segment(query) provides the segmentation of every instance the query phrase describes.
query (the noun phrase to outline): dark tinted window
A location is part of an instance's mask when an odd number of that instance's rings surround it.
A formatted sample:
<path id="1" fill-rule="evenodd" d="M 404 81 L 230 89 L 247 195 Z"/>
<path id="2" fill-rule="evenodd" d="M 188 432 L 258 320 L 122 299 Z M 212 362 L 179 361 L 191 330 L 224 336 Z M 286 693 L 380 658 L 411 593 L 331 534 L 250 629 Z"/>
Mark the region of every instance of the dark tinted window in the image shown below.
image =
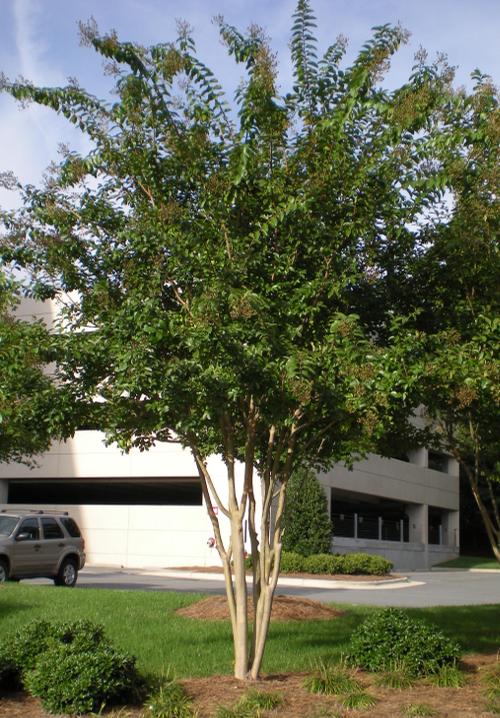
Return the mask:
<path id="1" fill-rule="evenodd" d="M 17 534 L 18 535 L 21 533 L 26 533 L 30 535 L 30 540 L 39 540 L 39 531 L 38 520 L 35 518 L 30 518 L 23 520 Z"/>
<path id="2" fill-rule="evenodd" d="M 81 537 L 80 531 L 76 523 L 72 518 L 68 517 L 61 518 L 61 522 L 71 537 L 77 538 Z"/>
<path id="3" fill-rule="evenodd" d="M 45 539 L 52 539 L 65 538 L 62 530 L 55 519 L 51 518 L 41 518 L 44 536 Z"/>

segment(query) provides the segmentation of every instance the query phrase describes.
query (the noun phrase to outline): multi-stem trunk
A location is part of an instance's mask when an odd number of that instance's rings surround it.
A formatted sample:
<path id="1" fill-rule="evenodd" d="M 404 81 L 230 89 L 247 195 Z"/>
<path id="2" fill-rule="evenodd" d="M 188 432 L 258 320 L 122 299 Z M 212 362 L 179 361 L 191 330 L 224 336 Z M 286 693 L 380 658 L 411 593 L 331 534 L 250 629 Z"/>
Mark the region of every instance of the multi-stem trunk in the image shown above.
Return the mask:
<path id="1" fill-rule="evenodd" d="M 268 459 L 262 478 L 262 506 L 259 525 L 257 529 L 257 513 L 253 482 L 256 414 L 250 404 L 243 484 L 241 494 L 237 490 L 231 426 L 227 416 L 222 421 L 225 443 L 225 453 L 224 460 L 227 468 L 228 490 L 227 503 L 223 502 L 211 477 L 204 458 L 198 450 L 195 441 L 191 439 L 191 447 L 198 469 L 207 510 L 213 526 L 217 549 L 224 569 L 225 583 L 233 636 L 235 663 L 234 676 L 241 680 L 255 680 L 259 678 L 269 628 L 273 598 L 278 579 L 281 554 L 281 521 L 283 513 L 287 479 L 290 473 L 293 453 L 295 428 L 286 428 L 275 446 L 275 428 L 271 427 Z M 244 520 L 247 520 L 253 561 L 253 590 L 254 612 L 253 629 L 249 639 L 248 605 L 246 575 L 244 532 Z M 225 546 L 217 513 L 214 509 L 214 504 L 229 522 L 230 538 Z M 270 522 L 275 507 L 275 521 Z"/>

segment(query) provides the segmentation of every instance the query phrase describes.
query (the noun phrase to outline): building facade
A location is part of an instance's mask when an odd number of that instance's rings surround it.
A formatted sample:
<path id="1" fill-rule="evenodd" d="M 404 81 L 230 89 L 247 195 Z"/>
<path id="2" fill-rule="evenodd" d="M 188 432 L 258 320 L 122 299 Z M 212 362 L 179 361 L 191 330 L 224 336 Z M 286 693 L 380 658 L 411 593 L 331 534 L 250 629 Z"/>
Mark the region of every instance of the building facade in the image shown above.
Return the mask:
<path id="1" fill-rule="evenodd" d="M 68 442 L 56 442 L 34 469 L 18 464 L 0 464 L 0 505 L 68 510 L 78 520 L 85 537 L 89 565 L 121 566 L 126 568 L 213 565 L 219 563 L 216 551 L 212 546 L 212 529 L 204 504 L 196 466 L 189 452 L 175 442 L 161 444 L 146 452 L 133 450 L 125 456 L 116 448 L 105 446 L 100 431 L 79 431 Z M 332 551 L 341 553 L 359 551 L 384 555 L 398 568 L 407 570 L 424 568 L 459 555 L 459 489 L 458 468 L 453 460 L 440 457 L 441 464 L 423 448 L 405 461 L 372 456 L 355 464 L 352 470 L 337 466 L 318 477 L 326 493 L 334 529 Z M 222 460 L 214 456 L 209 467 L 223 497 L 227 474 Z M 229 527 L 221 521 L 226 536 Z"/>
<path id="2" fill-rule="evenodd" d="M 204 566 L 217 564 L 220 560 L 212 543 L 212 528 L 203 501 L 197 469 L 190 453 L 175 442 L 160 444 L 145 452 L 133 450 L 125 456 L 117 448 L 104 446 L 102 433 L 95 431 L 78 431 L 71 440 L 55 443 L 38 461 L 34 470 L 19 464 L 0 464 L 0 507 L 18 506 L 69 510 L 78 521 L 85 536 L 88 564 L 130 567 Z M 407 570 L 423 568 L 457 556 L 459 551 L 459 465 L 450 458 L 419 448 L 400 461 L 372 455 L 349 470 L 340 464 L 318 477 L 326 493 L 334 529 L 332 551 L 341 553 L 359 551 L 384 555 L 398 568 Z M 25 300 L 17 312 L 20 318 L 42 317 L 50 327 L 58 310 L 50 301 L 42 304 Z M 226 469 L 221 459 L 214 457 L 210 463 L 211 474 L 223 499 L 226 485 Z M 228 527 L 220 517 L 223 530 L 227 536 Z"/>

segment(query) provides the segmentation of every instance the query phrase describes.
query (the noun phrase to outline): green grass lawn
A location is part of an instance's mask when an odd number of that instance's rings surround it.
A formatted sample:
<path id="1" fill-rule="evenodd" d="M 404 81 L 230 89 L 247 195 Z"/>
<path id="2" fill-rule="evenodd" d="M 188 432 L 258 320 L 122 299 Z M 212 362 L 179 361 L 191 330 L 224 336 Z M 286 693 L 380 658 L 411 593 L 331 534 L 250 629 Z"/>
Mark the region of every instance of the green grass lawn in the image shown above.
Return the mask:
<path id="1" fill-rule="evenodd" d="M 465 556 L 460 556 L 460 557 L 436 565 L 435 567 L 471 569 L 471 568 L 486 569 L 493 569 L 500 570 L 500 563 L 493 558 Z"/>
<path id="2" fill-rule="evenodd" d="M 171 667 L 178 677 L 201 676 L 232 672 L 232 648 L 229 621 L 199 621 L 178 616 L 175 610 L 205 596 L 198 594 L 88 589 L 72 590 L 50 586 L 34 586 L 19 584 L 4 584 L 0 590 L 0 617 L 3 636 L 35 618 L 57 621 L 87 618 L 103 624 L 108 634 L 117 645 L 137 656 L 140 670 L 156 673 Z M 351 632 L 365 616 L 378 608 L 343 605 L 344 615 L 331 621 L 318 621 L 275 623 L 271 627 L 263 670 L 269 673 L 308 670 L 318 658 L 337 658 L 345 651 Z M 495 653 L 499 648 L 500 605 L 414 609 L 409 612 L 416 617 L 422 617 L 438 626 L 448 635 L 458 640 L 466 652 Z"/>

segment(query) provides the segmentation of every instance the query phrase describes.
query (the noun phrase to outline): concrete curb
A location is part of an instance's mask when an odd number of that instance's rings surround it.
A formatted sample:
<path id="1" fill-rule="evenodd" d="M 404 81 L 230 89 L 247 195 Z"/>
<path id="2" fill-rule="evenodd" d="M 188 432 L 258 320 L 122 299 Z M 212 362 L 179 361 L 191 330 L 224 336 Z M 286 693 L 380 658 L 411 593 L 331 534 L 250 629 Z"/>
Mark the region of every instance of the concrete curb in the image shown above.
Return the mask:
<path id="1" fill-rule="evenodd" d="M 384 580 L 378 579 L 371 581 L 356 581 L 328 579 L 294 578 L 283 576 L 278 580 L 278 588 L 288 586 L 292 587 L 327 588 L 333 589 L 380 590 L 409 587 L 423 585 L 423 582 L 413 581 L 405 577 Z M 138 575 L 159 576 L 167 578 L 212 581 L 225 581 L 222 573 L 211 573 L 151 568 L 143 569 L 127 569 L 127 573 L 133 573 Z M 94 568 L 106 568 L 102 566 Z"/>
<path id="2" fill-rule="evenodd" d="M 500 569 L 471 568 L 447 567 L 431 567 L 431 572 L 457 572 L 480 573 L 487 573 L 498 574 L 500 577 Z"/>

